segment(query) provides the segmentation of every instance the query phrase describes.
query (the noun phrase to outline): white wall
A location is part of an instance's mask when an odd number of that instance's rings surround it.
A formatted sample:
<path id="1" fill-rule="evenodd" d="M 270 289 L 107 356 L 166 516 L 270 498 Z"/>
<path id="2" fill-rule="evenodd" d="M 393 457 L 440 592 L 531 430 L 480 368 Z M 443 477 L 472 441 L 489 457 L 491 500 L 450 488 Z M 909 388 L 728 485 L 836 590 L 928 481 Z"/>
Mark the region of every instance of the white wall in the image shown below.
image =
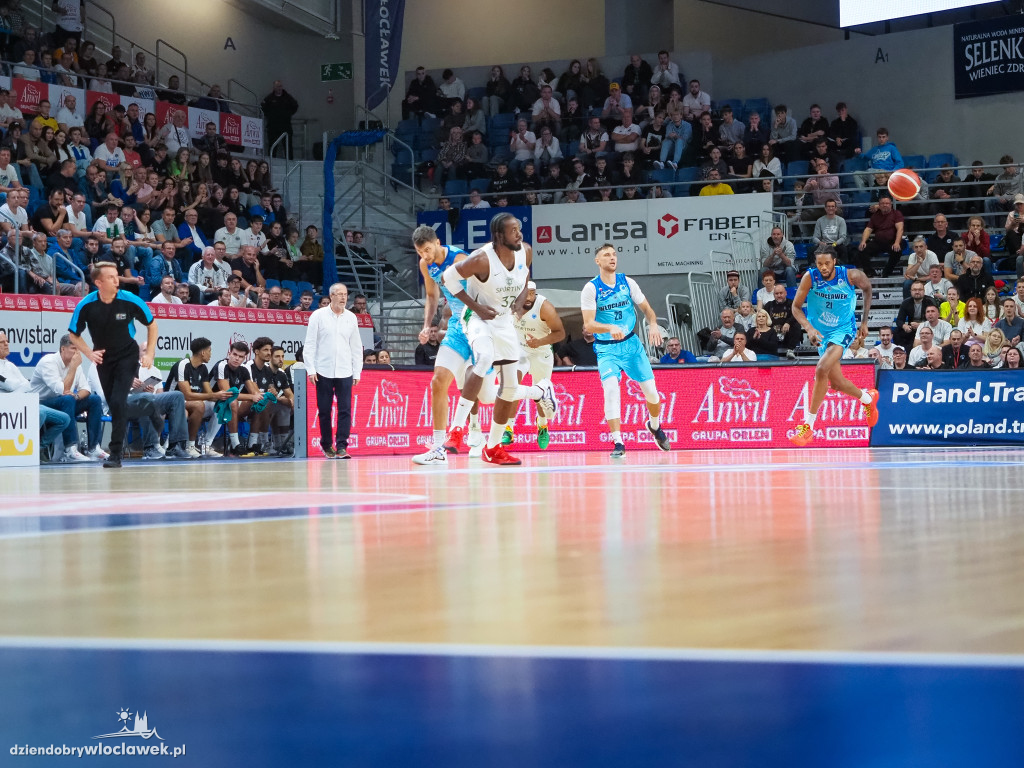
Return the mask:
<path id="1" fill-rule="evenodd" d="M 878 126 L 886 126 L 902 154 L 956 153 L 963 165 L 975 160 L 994 164 L 1002 154 L 1009 153 L 1021 161 L 1024 157 L 1015 129 L 1024 119 L 1024 102 L 1018 93 L 955 101 L 953 95 L 953 34 L 951 26 L 872 37 L 859 37 L 844 41 L 727 60 L 716 59 L 716 97 L 744 98 L 767 96 L 775 103 L 786 103 L 798 123 L 806 116 L 810 103 L 819 102 L 831 120 L 837 100 L 845 101 L 866 135 L 872 138 Z"/>

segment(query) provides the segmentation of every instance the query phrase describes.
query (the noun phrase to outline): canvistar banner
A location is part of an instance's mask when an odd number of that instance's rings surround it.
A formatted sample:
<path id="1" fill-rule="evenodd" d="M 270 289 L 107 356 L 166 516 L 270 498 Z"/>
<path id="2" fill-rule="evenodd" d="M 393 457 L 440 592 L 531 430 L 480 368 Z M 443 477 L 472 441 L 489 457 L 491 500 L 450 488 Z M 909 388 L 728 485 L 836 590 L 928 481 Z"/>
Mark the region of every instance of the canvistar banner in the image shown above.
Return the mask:
<path id="1" fill-rule="evenodd" d="M 662 425 L 676 449 L 792 448 L 788 438 L 802 420 L 813 385 L 813 366 L 787 366 L 771 367 L 722 367 L 657 369 L 655 375 L 662 401 Z M 431 444 L 433 427 L 430 396 L 431 372 L 364 369 L 359 385 L 353 389 L 352 437 L 348 447 L 362 455 L 421 453 Z M 610 450 L 610 439 L 603 415 L 603 393 L 597 371 L 555 371 L 553 381 L 560 400 L 558 417 L 549 424 L 551 451 Z M 869 436 L 861 403 L 831 390 L 818 415 L 813 447 L 867 447 Z M 626 381 L 621 384 L 622 435 L 628 450 L 657 449 L 645 425 L 648 416 L 645 397 L 637 384 Z M 515 451 L 536 451 L 536 410 L 533 402 L 523 402 L 516 420 Z M 320 435 L 315 393 L 311 387 L 307 418 L 309 455 L 319 455 Z M 874 386 L 874 365 L 852 364 L 844 367 L 845 374 L 860 387 Z M 484 434 L 490 426 L 492 406 L 481 406 L 480 413 Z M 459 395 L 453 385 L 448 398 L 449 417 L 453 416 Z"/>
<path id="2" fill-rule="evenodd" d="M 226 356 L 231 343 L 240 340 L 251 344 L 258 336 L 267 336 L 283 347 L 287 361 L 293 362 L 295 353 L 304 343 L 308 315 L 300 312 L 226 308 L 188 305 L 149 305 L 158 323 L 158 347 L 155 357 L 157 367 L 167 370 L 170 366 L 190 353 L 190 344 L 195 337 L 206 337 L 212 341 L 214 360 Z M 69 322 L 78 298 L 69 297 L 2 295 L 0 299 L 0 329 L 6 331 L 10 346 L 10 361 L 21 368 L 34 368 L 42 355 L 57 351 L 61 336 L 67 332 Z M 137 324 L 136 339 L 145 340 L 145 327 Z"/>
<path id="3" fill-rule="evenodd" d="M 954 25 L 954 76 L 955 98 L 959 99 L 1024 90 L 1024 20 L 1019 14 L 988 20 Z"/>
<path id="4" fill-rule="evenodd" d="M 882 370 L 879 374 L 879 421 L 872 434 L 871 446 L 913 446 L 1024 445 L 1024 370 L 943 371 L 930 375 L 915 371 Z"/>
<path id="5" fill-rule="evenodd" d="M 619 270 L 630 275 L 668 274 L 711 271 L 710 250 L 722 250 L 734 231 L 746 232 L 757 239 L 765 202 L 758 194 L 733 195 L 577 204 L 561 204 L 501 209 L 512 213 L 523 222 L 524 240 L 532 243 L 534 251 L 533 275 L 538 279 L 591 278 L 594 272 L 594 250 L 607 242 L 614 244 L 620 254 Z M 491 240 L 488 225 L 497 210 L 460 210 L 456 226 L 452 225 L 446 212 L 435 211 L 418 214 L 418 222 L 433 225 L 442 242 L 473 250 Z"/>

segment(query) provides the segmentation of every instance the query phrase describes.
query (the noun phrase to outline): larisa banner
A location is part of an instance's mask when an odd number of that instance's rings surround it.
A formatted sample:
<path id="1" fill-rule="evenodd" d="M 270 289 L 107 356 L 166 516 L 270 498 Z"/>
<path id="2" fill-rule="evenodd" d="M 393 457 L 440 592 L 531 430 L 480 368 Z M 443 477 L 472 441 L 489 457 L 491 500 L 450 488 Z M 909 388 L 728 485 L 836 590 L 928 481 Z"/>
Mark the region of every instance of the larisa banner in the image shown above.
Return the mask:
<path id="1" fill-rule="evenodd" d="M 260 336 L 267 336 L 283 347 L 287 362 L 293 362 L 295 353 L 304 343 L 308 314 L 299 312 L 183 305 L 149 305 L 158 323 L 156 365 L 165 370 L 188 354 L 193 338 L 206 337 L 213 341 L 213 354 L 216 359 L 226 356 L 231 343 L 238 340 L 250 343 Z M 2 295 L 0 300 L 0 330 L 6 331 L 10 345 L 10 360 L 20 368 L 33 369 L 42 356 L 57 351 L 61 336 L 67 332 L 69 322 L 78 299 L 69 297 Z M 145 326 L 136 325 L 136 339 L 145 339 Z"/>
<path id="2" fill-rule="evenodd" d="M 539 279 L 592 277 L 594 270 L 594 250 L 607 242 L 615 245 L 620 255 L 620 271 L 632 275 L 648 275 L 711 271 L 711 250 L 721 250 L 734 231 L 747 232 L 756 240 L 765 203 L 760 194 L 733 195 L 660 199 L 572 205 L 545 205 L 533 207 L 534 274 Z"/>
<path id="3" fill-rule="evenodd" d="M 662 423 L 675 448 L 691 450 L 741 448 L 792 448 L 788 439 L 802 420 L 813 386 L 813 368 L 804 366 L 758 367 L 659 368 L 655 373 L 663 404 Z M 433 428 L 430 395 L 431 372 L 366 369 L 353 393 L 352 434 L 349 447 L 363 455 L 421 453 L 431 444 Z M 603 394 L 598 371 L 555 371 L 552 380 L 560 399 L 558 416 L 549 425 L 551 450 L 610 450 L 610 436 L 603 418 Z M 818 414 L 814 447 L 867 447 L 869 436 L 861 403 L 831 390 Z M 657 449 L 646 426 L 646 399 L 636 382 L 621 382 L 622 435 L 628 449 Z M 516 419 L 515 452 L 536 451 L 536 410 L 533 402 L 523 402 Z M 319 455 L 320 439 L 315 393 L 311 387 L 307 415 L 309 455 Z M 844 366 L 844 373 L 859 387 L 874 386 L 874 365 L 855 364 Z M 485 434 L 491 422 L 492 406 L 480 406 L 481 423 Z M 453 386 L 448 395 L 449 417 L 455 412 L 459 394 Z"/>
<path id="4" fill-rule="evenodd" d="M 366 109 L 372 111 L 387 98 L 396 81 L 399 71 L 405 0 L 363 0 L 363 11 L 365 42 L 365 93 Z"/>
<path id="5" fill-rule="evenodd" d="M 1024 445 L 1024 370 L 983 370 L 977 371 L 945 371 L 931 375 L 915 371 L 882 370 L 879 375 L 879 422 L 872 433 L 872 446 L 919 446 Z"/>
<path id="6" fill-rule="evenodd" d="M 1024 90 L 1024 19 L 1017 14 L 994 19 L 954 25 L 954 82 L 956 99 L 969 98 Z"/>

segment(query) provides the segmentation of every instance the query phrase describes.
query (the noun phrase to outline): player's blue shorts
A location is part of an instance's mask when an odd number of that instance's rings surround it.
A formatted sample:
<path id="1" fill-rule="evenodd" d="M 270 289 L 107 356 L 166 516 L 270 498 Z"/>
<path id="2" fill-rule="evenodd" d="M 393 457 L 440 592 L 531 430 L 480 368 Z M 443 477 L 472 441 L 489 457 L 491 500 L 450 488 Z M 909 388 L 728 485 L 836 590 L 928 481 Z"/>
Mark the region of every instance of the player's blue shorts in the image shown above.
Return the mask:
<path id="1" fill-rule="evenodd" d="M 471 347 L 459 322 L 450 323 L 440 346 L 450 348 L 464 360 L 471 361 L 473 358 Z"/>
<path id="2" fill-rule="evenodd" d="M 818 352 L 819 356 L 824 355 L 830 345 L 836 345 L 841 347 L 844 353 L 856 337 L 856 325 L 852 322 L 848 325 L 837 328 L 821 328 L 814 326 L 822 335 L 822 341 L 818 348 Z"/>
<path id="3" fill-rule="evenodd" d="M 620 372 L 624 373 L 630 379 L 639 383 L 648 381 L 654 378 L 652 366 L 640 340 L 634 335 L 627 339 L 616 343 L 595 343 L 594 347 L 597 357 L 599 374 L 602 381 L 611 377 L 618 377 Z"/>

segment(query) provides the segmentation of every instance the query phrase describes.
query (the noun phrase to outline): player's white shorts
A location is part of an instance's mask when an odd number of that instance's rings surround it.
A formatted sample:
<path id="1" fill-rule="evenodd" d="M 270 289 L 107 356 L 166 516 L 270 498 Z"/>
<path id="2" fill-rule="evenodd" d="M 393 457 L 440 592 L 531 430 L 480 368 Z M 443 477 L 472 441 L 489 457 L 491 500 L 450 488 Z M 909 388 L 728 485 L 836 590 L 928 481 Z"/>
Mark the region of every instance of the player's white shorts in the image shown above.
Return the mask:
<path id="1" fill-rule="evenodd" d="M 471 347 L 475 346 L 477 340 L 484 336 L 491 338 L 493 345 L 495 362 L 502 361 L 519 362 L 522 352 L 518 336 L 513 323 L 512 314 L 500 315 L 492 320 L 484 321 L 475 314 L 470 316 L 469 320 L 463 322 L 466 335 Z"/>
<path id="2" fill-rule="evenodd" d="M 519 362 L 519 372 L 524 376 L 529 372 L 534 383 L 550 379 L 553 371 L 554 357 L 550 345 L 535 349 L 523 348 L 523 354 Z"/>
<path id="3" fill-rule="evenodd" d="M 213 418 L 215 415 L 215 401 L 205 400 L 204 403 L 204 412 L 203 419 L 204 421 Z"/>
<path id="4" fill-rule="evenodd" d="M 440 367 L 452 372 L 457 387 L 461 391 L 464 387 L 466 375 L 472 368 L 473 364 L 472 360 L 463 358 L 460 353 L 452 348 L 442 345 L 435 360 L 435 368 Z M 495 401 L 498 390 L 498 380 L 497 373 L 493 370 L 485 377 L 478 396 L 478 401 L 484 404 L 490 404 Z"/>

